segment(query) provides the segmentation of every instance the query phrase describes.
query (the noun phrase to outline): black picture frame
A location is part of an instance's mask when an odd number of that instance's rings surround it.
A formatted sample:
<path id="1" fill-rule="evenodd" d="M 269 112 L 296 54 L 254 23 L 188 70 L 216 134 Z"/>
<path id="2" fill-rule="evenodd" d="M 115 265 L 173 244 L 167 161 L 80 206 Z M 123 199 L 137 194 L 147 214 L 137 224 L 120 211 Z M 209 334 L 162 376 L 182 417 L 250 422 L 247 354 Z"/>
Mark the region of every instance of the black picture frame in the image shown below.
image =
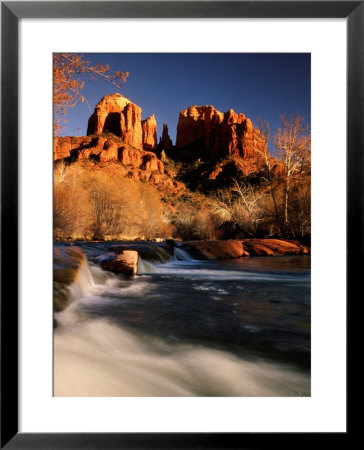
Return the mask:
<path id="1" fill-rule="evenodd" d="M 318 446 L 320 442 L 327 444 L 329 435 L 322 433 L 90 433 L 18 433 L 18 426 L 18 280 L 18 98 L 18 21 L 22 18 L 184 18 L 347 18 L 347 253 L 347 310 L 349 318 L 349 300 L 357 297 L 356 285 L 364 273 L 363 234 L 364 191 L 363 187 L 364 97 L 364 1 L 195 1 L 191 2 L 177 1 L 122 1 L 112 2 L 102 1 L 88 2 L 6 1 L 1 3 L 1 325 L 1 448 L 18 449 L 158 449 L 191 449 L 270 448 L 279 442 L 280 447 L 306 445 L 313 438 Z M 338 445 L 347 445 L 347 439 L 352 435 L 349 391 L 347 409 L 347 433 L 330 433 Z M 350 356 L 353 351 L 349 344 L 347 350 L 348 359 L 347 374 L 350 375 Z"/>

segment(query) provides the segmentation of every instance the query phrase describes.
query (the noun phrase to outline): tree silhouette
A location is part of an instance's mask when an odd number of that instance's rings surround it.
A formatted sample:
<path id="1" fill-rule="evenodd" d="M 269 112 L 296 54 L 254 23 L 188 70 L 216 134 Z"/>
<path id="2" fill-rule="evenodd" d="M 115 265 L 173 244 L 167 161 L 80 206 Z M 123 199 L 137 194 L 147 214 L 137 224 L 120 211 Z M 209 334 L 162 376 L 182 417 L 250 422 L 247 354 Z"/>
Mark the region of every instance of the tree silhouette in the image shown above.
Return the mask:
<path id="1" fill-rule="evenodd" d="M 109 65 L 104 65 L 100 63 L 94 63 L 88 60 L 82 54 L 62 53 L 53 53 L 53 94 L 54 116 L 54 134 L 58 134 L 61 129 L 61 123 L 66 121 L 65 116 L 69 109 L 74 107 L 81 102 L 87 102 L 87 100 L 81 92 L 84 87 L 85 82 L 83 74 L 87 74 L 90 80 L 95 80 L 100 78 L 115 85 L 120 91 L 121 83 L 126 81 L 129 73 L 117 70 L 111 74 Z"/>

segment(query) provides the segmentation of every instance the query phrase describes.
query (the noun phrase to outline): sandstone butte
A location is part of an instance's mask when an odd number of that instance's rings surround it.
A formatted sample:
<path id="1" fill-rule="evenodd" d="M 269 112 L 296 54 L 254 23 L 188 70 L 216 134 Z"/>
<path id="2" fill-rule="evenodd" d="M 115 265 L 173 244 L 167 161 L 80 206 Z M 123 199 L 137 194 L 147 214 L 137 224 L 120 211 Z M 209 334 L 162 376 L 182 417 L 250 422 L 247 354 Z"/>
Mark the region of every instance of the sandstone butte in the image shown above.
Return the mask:
<path id="1" fill-rule="evenodd" d="M 154 114 L 153 115 L 142 121 L 142 137 L 143 135 L 142 147 L 147 150 L 155 150 L 157 146 L 157 125 L 156 120 Z"/>
<path id="2" fill-rule="evenodd" d="M 72 156 L 74 160 L 87 159 L 91 156 L 101 162 L 116 160 L 129 164 L 134 164 L 135 156 L 131 149 L 151 152 L 147 157 L 152 162 L 154 153 L 157 148 L 157 124 L 154 114 L 143 121 L 141 117 L 141 108 L 119 93 L 102 97 L 89 119 L 86 137 L 54 138 L 54 161 Z M 176 149 L 190 148 L 195 155 L 201 150 L 206 153 L 210 161 L 217 161 L 228 157 L 232 157 L 238 160 L 251 160 L 256 162 L 259 158 L 259 152 L 265 152 L 265 141 L 259 130 L 253 127 L 252 122 L 241 113 L 237 114 L 231 109 L 225 113 L 220 112 L 210 105 L 202 106 L 194 105 L 180 112 L 177 129 Z M 167 124 L 163 124 L 163 130 L 159 145 L 160 149 L 168 151 L 172 148 L 172 142 L 169 136 Z M 144 154 L 135 162 L 136 166 L 142 164 L 140 158 L 144 159 Z M 157 168 L 157 163 L 153 163 L 156 171 L 163 167 L 161 162 Z M 104 137 L 109 134 L 110 140 Z M 124 150 L 120 149 L 122 143 Z"/>
<path id="3" fill-rule="evenodd" d="M 65 160 L 69 162 L 90 160 L 101 163 L 119 161 L 125 169 L 125 176 L 153 183 L 170 192 L 179 196 L 186 190 L 185 185 L 174 179 L 176 174 L 169 169 L 165 169 L 163 162 L 167 160 L 166 155 L 182 155 L 182 159 L 189 161 L 200 159 L 213 165 L 201 167 L 201 171 L 198 175 L 199 182 L 207 183 L 223 184 L 231 178 L 260 171 L 263 161 L 260 153 L 265 151 L 265 140 L 259 131 L 253 127 L 252 122 L 241 113 L 237 114 L 231 109 L 224 114 L 210 105 L 202 106 L 194 105 L 180 112 L 177 130 L 176 148 L 174 148 L 168 132 L 167 124 L 163 124 L 163 130 L 159 145 L 157 145 L 157 124 L 154 114 L 143 121 L 141 117 L 141 108 L 119 93 L 102 97 L 88 121 L 87 136 L 77 137 L 54 137 L 54 160 Z M 278 162 L 272 158 L 272 172 L 280 169 Z M 160 158 L 157 157 L 157 149 L 160 153 Z"/>
<path id="4" fill-rule="evenodd" d="M 157 146 L 157 126 L 154 114 L 142 121 L 141 116 L 141 108 L 120 94 L 116 93 L 102 98 L 96 107 L 88 122 L 87 136 L 81 137 L 54 137 L 54 161 L 69 158 L 73 161 L 91 159 L 101 162 L 114 161 L 118 160 L 124 164 L 130 164 L 150 172 L 156 171 L 164 174 L 163 162 L 159 161 L 154 151 Z"/>
<path id="5" fill-rule="evenodd" d="M 155 149 L 157 145 L 156 122 L 154 115 L 153 115 L 142 121 L 141 116 L 141 108 L 118 93 L 104 96 L 96 106 L 94 112 L 89 119 L 87 131 L 87 135 L 99 135 L 107 133 L 111 133 L 122 140 L 125 143 L 139 149 Z"/>
<path id="6" fill-rule="evenodd" d="M 194 105 L 180 112 L 177 129 L 176 148 L 179 149 L 188 147 L 192 147 L 197 142 L 201 145 L 209 158 L 214 161 L 228 157 L 232 157 L 248 159 L 257 159 L 259 151 L 264 153 L 265 141 L 259 130 L 253 127 L 251 120 L 247 118 L 241 113 L 237 114 L 231 109 L 224 113 L 220 112 L 210 105 L 200 106 Z"/>

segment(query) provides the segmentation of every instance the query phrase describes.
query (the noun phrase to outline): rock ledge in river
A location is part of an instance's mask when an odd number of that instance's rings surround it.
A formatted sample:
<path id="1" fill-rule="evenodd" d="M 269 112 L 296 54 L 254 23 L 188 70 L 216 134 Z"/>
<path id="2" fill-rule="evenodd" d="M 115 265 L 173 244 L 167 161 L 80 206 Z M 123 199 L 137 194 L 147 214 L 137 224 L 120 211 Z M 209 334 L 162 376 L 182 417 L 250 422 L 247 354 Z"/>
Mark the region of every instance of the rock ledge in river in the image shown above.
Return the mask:
<path id="1" fill-rule="evenodd" d="M 244 239 L 243 242 L 244 249 L 247 251 L 250 256 L 263 256 L 286 255 L 290 255 L 309 254 L 311 250 L 307 247 L 294 240 L 272 239 Z"/>
<path id="2" fill-rule="evenodd" d="M 242 256 L 248 256 L 245 251 L 243 247 L 242 242 L 238 240 L 222 240 L 220 241 L 186 241 L 181 244 L 180 248 L 187 250 L 191 255 L 197 259 L 201 259 L 218 260 L 225 259 L 238 258 Z"/>
<path id="3" fill-rule="evenodd" d="M 134 250 L 123 250 L 120 254 L 116 254 L 108 258 L 101 261 L 101 265 L 102 269 L 110 271 L 117 274 L 124 274 L 130 276 L 134 276 L 137 272 L 138 252 Z"/>
<path id="4" fill-rule="evenodd" d="M 82 265 L 85 261 L 85 256 L 83 252 L 79 247 L 71 246 L 65 246 L 63 247 L 55 247 L 53 255 L 53 304 L 54 312 L 59 312 L 63 310 L 68 306 L 70 299 L 70 293 L 67 287 L 74 282 Z"/>

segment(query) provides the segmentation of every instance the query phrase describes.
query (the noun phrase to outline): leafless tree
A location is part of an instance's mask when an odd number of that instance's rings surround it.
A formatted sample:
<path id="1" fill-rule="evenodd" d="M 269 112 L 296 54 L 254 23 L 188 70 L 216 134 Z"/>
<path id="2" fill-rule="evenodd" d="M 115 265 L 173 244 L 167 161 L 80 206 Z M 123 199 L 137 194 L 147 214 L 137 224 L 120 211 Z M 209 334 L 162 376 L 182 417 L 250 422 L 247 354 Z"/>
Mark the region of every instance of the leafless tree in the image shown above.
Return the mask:
<path id="1" fill-rule="evenodd" d="M 208 205 L 213 213 L 221 224 L 225 222 L 232 222 L 236 226 L 244 231 L 247 235 L 252 236 L 256 235 L 259 224 L 262 220 L 261 214 L 260 201 L 264 195 L 264 191 L 259 191 L 249 184 L 243 181 L 239 181 L 234 178 L 232 189 L 220 190 L 209 199 Z"/>
<path id="2" fill-rule="evenodd" d="M 256 134 L 256 137 L 259 144 L 255 148 L 256 152 L 263 158 L 267 171 L 267 178 L 266 180 L 269 186 L 270 192 L 272 199 L 274 207 L 274 211 L 275 223 L 278 224 L 279 218 L 279 214 L 273 180 L 271 164 L 271 157 L 268 149 L 270 137 L 270 127 L 267 121 L 262 122 L 259 118 L 258 123 L 258 127 L 259 133 Z"/>
<path id="3" fill-rule="evenodd" d="M 289 226 L 289 218 L 288 214 L 289 204 L 289 199 L 293 180 L 296 175 L 301 174 L 307 169 L 307 164 L 310 160 L 311 142 L 309 130 L 302 116 L 294 114 L 289 117 L 281 114 L 281 119 L 282 125 L 277 131 L 274 141 L 274 144 L 278 152 L 278 155 L 284 164 L 284 190 L 283 199 L 284 221 L 285 225 Z"/>

